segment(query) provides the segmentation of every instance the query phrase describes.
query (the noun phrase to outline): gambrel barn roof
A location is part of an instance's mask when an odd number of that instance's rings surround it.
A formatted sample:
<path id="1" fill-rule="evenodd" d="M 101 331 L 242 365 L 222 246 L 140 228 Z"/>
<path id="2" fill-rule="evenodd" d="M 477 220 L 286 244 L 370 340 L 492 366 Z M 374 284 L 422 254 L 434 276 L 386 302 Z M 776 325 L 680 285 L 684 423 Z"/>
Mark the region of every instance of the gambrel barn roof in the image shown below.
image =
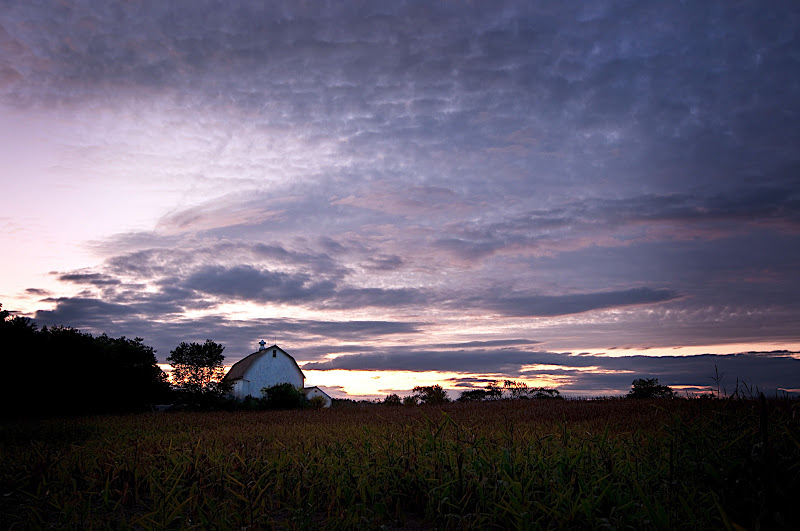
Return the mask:
<path id="1" fill-rule="evenodd" d="M 243 378 L 249 368 L 259 359 L 267 354 L 271 355 L 273 349 L 277 349 L 291 360 L 304 380 L 305 376 L 294 358 L 276 345 L 272 345 L 272 346 L 262 349 L 247 356 L 233 365 L 223 379 L 225 381 L 235 381 Z"/>

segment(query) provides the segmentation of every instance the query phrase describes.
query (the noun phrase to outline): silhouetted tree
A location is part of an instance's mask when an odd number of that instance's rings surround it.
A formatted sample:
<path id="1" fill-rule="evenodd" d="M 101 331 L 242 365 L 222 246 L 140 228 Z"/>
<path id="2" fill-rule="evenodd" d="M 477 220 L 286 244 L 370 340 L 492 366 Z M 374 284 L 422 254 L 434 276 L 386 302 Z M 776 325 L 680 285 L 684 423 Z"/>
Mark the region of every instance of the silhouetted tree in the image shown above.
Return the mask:
<path id="1" fill-rule="evenodd" d="M 203 397 L 220 397 L 229 391 L 230 386 L 222 381 L 224 374 L 223 357 L 222 353 L 225 347 L 209 339 L 203 344 L 182 342 L 172 351 L 166 361 L 172 366 L 172 382 L 195 399 Z"/>
<path id="2" fill-rule="evenodd" d="M 529 389 L 526 383 L 522 382 L 517 382 L 513 380 L 505 380 L 503 383 L 503 387 L 509 394 L 511 399 L 528 398 Z"/>
<path id="3" fill-rule="evenodd" d="M 469 390 L 463 391 L 458 399 L 459 402 L 474 401 L 482 401 L 486 399 L 487 395 L 487 391 L 484 389 L 473 389 Z"/>
<path id="4" fill-rule="evenodd" d="M 486 388 L 486 400 L 498 400 L 502 399 L 502 389 L 498 381 L 490 384 Z"/>
<path id="5" fill-rule="evenodd" d="M 417 395 L 409 395 L 402 398 L 402 404 L 405 406 L 415 406 L 419 404 L 419 399 Z"/>
<path id="6" fill-rule="evenodd" d="M 53 415 L 142 411 L 164 399 L 169 390 L 163 371 L 158 367 L 154 349 L 144 344 L 142 339 L 111 338 L 104 334 L 96 338 L 91 335 L 69 327 L 59 326 L 39 329 L 33 320 L 0 310 L 0 351 L 4 365 L 4 381 L 0 388 L 0 406 L 6 415 Z"/>
<path id="7" fill-rule="evenodd" d="M 417 386 L 413 388 L 415 395 L 422 404 L 435 405 L 450 402 L 450 399 L 444 389 L 439 385 L 435 385 L 431 386 Z"/>
<path id="8" fill-rule="evenodd" d="M 131 340 L 124 337 L 116 339 L 103 334 L 94 340 L 102 351 L 103 366 L 101 367 L 102 373 L 98 378 L 98 385 L 104 389 L 106 397 L 114 397 L 115 402 L 128 409 L 136 408 L 134 404 L 164 402 L 169 400 L 169 384 L 167 376 L 156 363 L 155 349 L 142 343 L 143 339 L 138 337 Z"/>
<path id="9" fill-rule="evenodd" d="M 529 388 L 529 396 L 533 399 L 563 399 L 558 389 L 552 388 L 537 387 L 535 388 Z"/>
<path id="10" fill-rule="evenodd" d="M 538 399 L 553 398 L 562 399 L 558 389 L 541 387 L 530 388 L 525 382 L 517 382 L 513 380 L 507 380 L 490 383 L 486 388 L 480 389 L 473 389 L 462 392 L 459 401 L 477 401 L 494 400 L 502 398 L 504 389 L 508 394 L 509 398 L 514 399 Z"/>
<path id="11" fill-rule="evenodd" d="M 676 398 L 676 393 L 668 386 L 659 384 L 657 378 L 646 378 L 642 379 L 635 379 L 632 383 L 632 387 L 626 398 L 641 399 L 668 398 Z"/>
<path id="12" fill-rule="evenodd" d="M 394 406 L 398 406 L 402 405 L 402 401 L 398 394 L 388 394 L 383 401 L 384 405 Z"/>

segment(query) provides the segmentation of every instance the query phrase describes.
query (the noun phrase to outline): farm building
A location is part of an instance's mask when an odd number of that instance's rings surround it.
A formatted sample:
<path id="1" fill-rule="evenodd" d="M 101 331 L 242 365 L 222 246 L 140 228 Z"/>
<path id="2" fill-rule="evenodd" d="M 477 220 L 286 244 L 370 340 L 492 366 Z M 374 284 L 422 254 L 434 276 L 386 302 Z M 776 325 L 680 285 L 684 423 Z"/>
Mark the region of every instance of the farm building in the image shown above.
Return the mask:
<path id="1" fill-rule="evenodd" d="M 304 392 L 309 399 L 319 395 L 327 401 L 325 407 L 330 407 L 332 400 L 323 390 L 316 386 L 304 387 L 305 376 L 293 357 L 276 345 L 265 347 L 265 342 L 262 340 L 258 351 L 251 354 L 234 364 L 225 376 L 224 381 L 233 383 L 232 394 L 237 399 L 241 400 L 248 396 L 261 397 L 261 389 L 284 383 L 289 383 Z"/>

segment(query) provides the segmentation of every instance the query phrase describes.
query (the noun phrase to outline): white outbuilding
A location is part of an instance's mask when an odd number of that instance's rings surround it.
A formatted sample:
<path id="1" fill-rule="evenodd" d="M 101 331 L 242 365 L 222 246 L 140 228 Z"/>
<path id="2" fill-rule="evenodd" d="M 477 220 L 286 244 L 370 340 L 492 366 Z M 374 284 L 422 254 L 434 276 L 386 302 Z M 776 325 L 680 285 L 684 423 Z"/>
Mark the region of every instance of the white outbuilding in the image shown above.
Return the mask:
<path id="1" fill-rule="evenodd" d="M 326 400 L 325 407 L 330 407 L 332 400 L 323 390 L 316 386 L 305 388 L 304 384 L 305 376 L 293 357 L 276 345 L 265 347 L 266 343 L 262 340 L 258 351 L 251 354 L 234 364 L 225 376 L 224 381 L 233 383 L 231 394 L 240 401 L 248 396 L 260 397 L 262 389 L 285 383 L 289 383 L 305 393 L 309 399 L 320 395 Z"/>

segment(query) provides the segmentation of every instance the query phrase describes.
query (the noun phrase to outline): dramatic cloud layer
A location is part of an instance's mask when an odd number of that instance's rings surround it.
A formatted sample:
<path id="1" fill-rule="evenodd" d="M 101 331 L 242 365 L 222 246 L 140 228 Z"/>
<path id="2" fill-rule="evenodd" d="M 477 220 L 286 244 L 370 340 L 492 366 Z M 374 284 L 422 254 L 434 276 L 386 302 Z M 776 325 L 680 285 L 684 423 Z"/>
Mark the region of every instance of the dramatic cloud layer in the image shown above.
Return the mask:
<path id="1" fill-rule="evenodd" d="M 490 375 L 532 376 L 523 366 L 563 372 L 562 387 L 580 392 L 623 390 L 634 376 L 655 374 L 685 385 L 706 385 L 712 358 L 682 356 L 800 349 L 800 34 L 800 8 L 792 3 L 656 2 L 347 2 L 320 3 L 211 1 L 108 3 L 70 0 L 3 3 L 0 14 L 0 151 L 4 164 L 0 205 L 1 249 L 9 264 L 0 285 L 3 308 L 21 311 L 43 324 L 67 324 L 90 331 L 146 338 L 163 360 L 179 341 L 214 339 L 225 343 L 229 363 L 251 352 L 260 338 L 277 340 L 310 369 L 462 372 L 459 385 Z M 730 374 L 758 375 L 764 388 L 796 388 L 797 357 L 744 354 L 725 358 Z"/>

